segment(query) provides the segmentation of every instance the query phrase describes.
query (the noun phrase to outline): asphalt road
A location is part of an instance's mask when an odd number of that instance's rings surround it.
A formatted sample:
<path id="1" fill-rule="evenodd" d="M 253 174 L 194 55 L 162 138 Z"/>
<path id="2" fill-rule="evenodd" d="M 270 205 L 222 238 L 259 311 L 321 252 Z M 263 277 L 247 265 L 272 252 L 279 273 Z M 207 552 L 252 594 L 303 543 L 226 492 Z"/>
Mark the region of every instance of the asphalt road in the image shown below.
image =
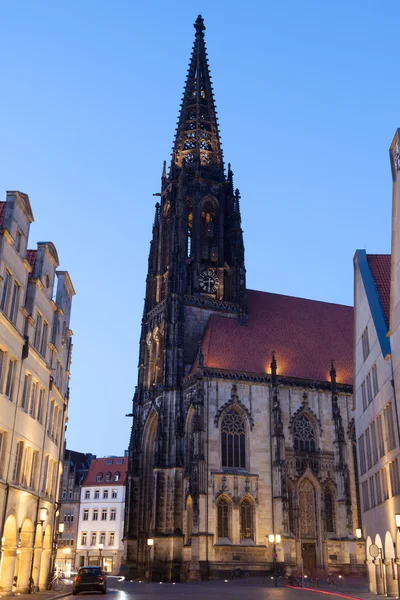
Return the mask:
<path id="1" fill-rule="evenodd" d="M 106 600 L 150 600 L 154 599 L 173 600 L 179 599 L 186 600 L 221 600 L 221 598 L 253 600 L 299 600 L 303 599 L 320 600 L 327 600 L 340 597 L 340 593 L 346 594 L 346 590 L 338 590 L 338 596 L 334 593 L 327 595 L 327 592 L 311 591 L 305 589 L 280 587 L 275 588 L 264 581 L 255 582 L 230 580 L 226 583 L 221 581 L 202 583 L 177 584 L 167 583 L 135 583 L 127 581 L 121 582 L 109 578 L 107 596 L 102 596 L 101 594 L 85 593 L 78 595 L 87 599 L 98 600 L 102 597 Z M 76 596 L 69 595 L 66 600 L 77 600 Z"/>

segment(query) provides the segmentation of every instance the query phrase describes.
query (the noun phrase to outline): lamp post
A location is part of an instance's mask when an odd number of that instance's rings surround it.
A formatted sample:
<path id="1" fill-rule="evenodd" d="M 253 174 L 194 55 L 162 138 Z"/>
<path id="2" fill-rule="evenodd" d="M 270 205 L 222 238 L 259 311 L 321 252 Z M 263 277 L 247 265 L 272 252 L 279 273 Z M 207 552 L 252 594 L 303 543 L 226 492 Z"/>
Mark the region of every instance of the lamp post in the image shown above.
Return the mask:
<path id="1" fill-rule="evenodd" d="M 147 551 L 148 557 L 148 570 L 147 568 L 148 574 L 148 581 L 150 584 L 151 580 L 150 563 L 150 558 L 151 548 L 153 547 L 154 543 L 154 539 L 152 538 L 148 538 L 147 541 L 147 545 L 148 553 Z"/>
<path id="2" fill-rule="evenodd" d="M 356 538 L 359 540 L 363 539 L 362 538 L 362 530 L 361 528 L 357 528 L 356 531 Z M 399 516 L 400 518 L 400 515 Z"/>
<path id="3" fill-rule="evenodd" d="M 102 570 L 102 551 L 104 547 L 104 545 L 103 543 L 99 543 L 99 565 Z"/>
<path id="4" fill-rule="evenodd" d="M 277 587 L 277 583 L 276 562 L 277 557 L 276 548 L 276 544 L 281 542 L 281 535 L 279 534 L 270 534 L 269 537 L 269 542 L 274 544 L 273 545 L 273 559 L 274 579 L 274 583 L 275 587 Z"/>

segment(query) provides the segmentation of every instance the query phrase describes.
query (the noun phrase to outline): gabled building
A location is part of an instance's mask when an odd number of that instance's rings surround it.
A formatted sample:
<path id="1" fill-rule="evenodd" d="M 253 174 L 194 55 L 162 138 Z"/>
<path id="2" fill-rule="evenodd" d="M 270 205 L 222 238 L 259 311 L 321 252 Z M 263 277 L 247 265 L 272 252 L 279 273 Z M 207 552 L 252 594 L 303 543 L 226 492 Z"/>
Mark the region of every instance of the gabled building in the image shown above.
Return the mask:
<path id="1" fill-rule="evenodd" d="M 68 572 L 75 566 L 75 561 L 80 507 L 81 489 L 88 472 L 91 461 L 97 457 L 91 454 L 87 454 L 66 449 L 64 453 L 63 468 L 60 487 L 59 506 L 59 521 L 63 530 L 58 537 L 58 544 L 56 562 L 56 568 Z"/>
<path id="2" fill-rule="evenodd" d="M 359 524 L 354 436 L 353 389 L 353 308 L 247 289 L 239 191 L 234 186 L 231 165 L 225 169 L 204 37 L 205 24 L 199 15 L 195 25 L 195 37 L 168 174 L 165 164 L 162 175 L 160 201 L 155 208 L 140 345 L 138 384 L 133 403 L 133 423 L 129 454 L 125 534 L 126 563 L 133 575 L 150 574 L 155 579 L 194 579 L 227 572 L 239 566 L 259 572 L 272 568 L 275 553 L 279 562 L 311 570 L 317 567 L 346 570 L 362 568 L 362 549 L 354 537 Z M 274 544 L 270 535 L 279 536 Z"/>
<path id="3" fill-rule="evenodd" d="M 123 536 L 125 507 L 126 475 L 128 467 L 128 459 L 124 457 L 107 457 L 92 460 L 88 473 L 82 485 L 81 491 L 79 521 L 77 539 L 76 567 L 87 565 L 100 565 L 106 572 L 116 574 L 120 570 L 124 547 L 122 540 Z"/>
<path id="4" fill-rule="evenodd" d="M 34 250 L 29 248 L 29 234 L 33 215 L 28 195 L 17 191 L 9 191 L 5 202 L 0 202 L 0 533 L 1 545 L 0 568 L 0 592 L 27 591 L 30 582 L 36 588 L 45 589 L 54 561 L 56 513 L 64 445 L 64 433 L 68 407 L 72 333 L 70 329 L 71 302 L 75 292 L 68 272 L 58 270 L 60 260 L 53 242 L 39 242 Z"/>
<path id="5" fill-rule="evenodd" d="M 390 148 L 390 159 L 393 183 L 392 228 L 391 254 L 381 255 L 366 254 L 365 250 L 357 250 L 354 258 L 355 288 L 355 383 L 356 433 L 357 437 L 363 534 L 365 542 L 365 557 L 369 574 L 370 590 L 375 593 L 398 597 L 399 591 L 400 536 L 396 521 L 396 514 L 400 520 L 400 430 L 398 392 L 400 384 L 400 313 L 399 309 L 400 295 L 399 279 L 400 247 L 399 237 L 400 225 L 400 195 L 399 191 L 400 147 L 398 129 Z"/>

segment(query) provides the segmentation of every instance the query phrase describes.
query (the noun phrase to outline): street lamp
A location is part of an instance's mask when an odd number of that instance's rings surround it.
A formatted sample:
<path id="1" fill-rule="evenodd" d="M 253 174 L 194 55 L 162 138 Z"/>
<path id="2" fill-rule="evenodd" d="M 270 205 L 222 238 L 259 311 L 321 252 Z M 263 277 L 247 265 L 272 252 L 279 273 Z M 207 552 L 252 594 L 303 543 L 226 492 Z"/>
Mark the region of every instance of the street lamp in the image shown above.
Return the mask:
<path id="1" fill-rule="evenodd" d="M 102 551 L 104 547 L 104 545 L 103 543 L 99 543 L 99 565 L 102 570 Z"/>
<path id="2" fill-rule="evenodd" d="M 395 514 L 395 518 L 396 526 L 399 531 L 400 528 L 400 514 Z"/>
<path id="3" fill-rule="evenodd" d="M 46 520 L 47 514 L 47 508 L 45 507 L 41 507 L 39 511 L 39 520 L 42 526 L 43 526 L 44 521 Z"/>
<path id="4" fill-rule="evenodd" d="M 269 542 L 274 545 L 273 546 L 273 558 L 274 578 L 274 583 L 275 587 L 277 587 L 277 583 L 276 562 L 277 557 L 276 548 L 276 544 L 281 542 L 281 535 L 279 534 L 270 534 L 269 537 Z"/>
<path id="5" fill-rule="evenodd" d="M 363 539 L 362 538 L 362 530 L 361 528 L 357 528 L 356 531 L 356 538 L 359 540 Z M 400 515 L 399 516 L 400 518 Z"/>

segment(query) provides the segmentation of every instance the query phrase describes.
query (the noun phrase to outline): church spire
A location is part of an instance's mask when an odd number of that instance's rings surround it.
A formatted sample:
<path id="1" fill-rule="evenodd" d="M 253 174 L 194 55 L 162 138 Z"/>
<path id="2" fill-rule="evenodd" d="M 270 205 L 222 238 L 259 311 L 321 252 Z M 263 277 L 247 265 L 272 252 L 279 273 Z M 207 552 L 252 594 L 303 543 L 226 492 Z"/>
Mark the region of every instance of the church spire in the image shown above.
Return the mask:
<path id="1" fill-rule="evenodd" d="M 223 159 L 210 74 L 204 38 L 204 32 L 205 28 L 203 18 L 199 15 L 194 25 L 196 32 L 181 108 L 173 149 L 172 158 L 171 173 L 180 168 L 192 166 L 196 168 L 210 167 L 223 172 Z"/>

